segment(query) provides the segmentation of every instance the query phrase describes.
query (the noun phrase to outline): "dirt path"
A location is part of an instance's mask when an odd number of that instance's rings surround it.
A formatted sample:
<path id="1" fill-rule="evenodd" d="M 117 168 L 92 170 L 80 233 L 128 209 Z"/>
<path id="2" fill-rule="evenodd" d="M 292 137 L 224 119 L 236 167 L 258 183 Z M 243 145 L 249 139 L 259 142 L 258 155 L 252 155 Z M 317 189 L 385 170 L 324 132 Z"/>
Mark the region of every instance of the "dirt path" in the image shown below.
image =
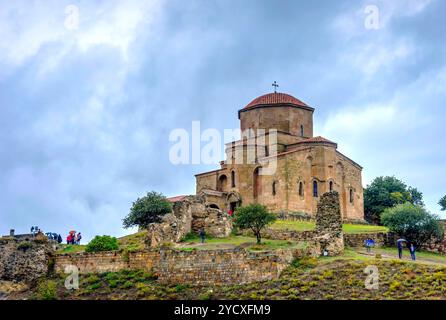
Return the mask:
<path id="1" fill-rule="evenodd" d="M 417 255 L 416 261 L 411 260 L 410 253 L 404 250 L 402 261 L 420 263 L 427 264 L 446 265 L 446 257 L 441 256 L 435 257 L 428 257 Z M 392 254 L 385 250 L 378 248 L 373 249 L 370 253 L 366 251 L 362 248 L 356 248 L 353 250 L 359 254 L 368 256 L 373 257 L 377 254 L 381 254 L 382 257 L 388 259 L 398 259 L 398 254 L 395 248 L 395 254 Z"/>

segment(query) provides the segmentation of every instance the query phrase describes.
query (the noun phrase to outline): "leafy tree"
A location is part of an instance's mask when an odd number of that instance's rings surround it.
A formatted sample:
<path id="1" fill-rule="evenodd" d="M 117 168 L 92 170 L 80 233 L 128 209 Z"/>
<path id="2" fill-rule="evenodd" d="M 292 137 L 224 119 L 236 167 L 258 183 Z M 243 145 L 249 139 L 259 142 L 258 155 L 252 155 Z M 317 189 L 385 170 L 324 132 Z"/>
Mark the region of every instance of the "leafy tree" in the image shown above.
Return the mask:
<path id="1" fill-rule="evenodd" d="M 85 249 L 86 252 L 95 252 L 108 251 L 117 250 L 119 247 L 117 239 L 113 237 L 105 235 L 103 236 L 97 236 L 92 240 L 88 243 Z"/>
<path id="2" fill-rule="evenodd" d="M 133 204 L 128 215 L 123 219 L 123 224 L 125 228 L 136 226 L 143 228 L 147 228 L 149 224 L 161 222 L 163 216 L 168 213 L 172 212 L 172 204 L 161 194 L 153 191 L 147 193 L 147 195 L 142 198 L 138 198 Z"/>
<path id="3" fill-rule="evenodd" d="M 412 204 L 408 202 L 407 203 L 398 205 L 392 208 L 385 209 L 381 217 L 382 224 L 390 229 L 389 230 L 411 242 L 419 246 L 433 238 L 442 239 L 443 237 L 443 230 L 442 226 L 439 222 L 437 216 L 431 214 L 423 207 Z"/>
<path id="4" fill-rule="evenodd" d="M 236 227 L 243 229 L 251 229 L 255 235 L 257 239 L 257 244 L 261 244 L 261 230 L 276 220 L 276 216 L 268 211 L 266 207 L 262 205 L 258 204 L 251 204 L 246 206 L 238 208 L 234 216 L 233 221 Z"/>
<path id="5" fill-rule="evenodd" d="M 380 215 L 385 209 L 393 207 L 399 204 L 409 202 L 415 205 L 423 206 L 422 193 L 415 188 L 409 187 L 402 181 L 392 176 L 392 177 L 386 176 L 388 177 L 378 177 L 373 180 L 371 184 L 366 187 L 364 191 L 364 207 L 366 220 L 372 223 L 379 224 L 380 222 Z"/>
<path id="6" fill-rule="evenodd" d="M 446 210 L 446 195 L 442 198 L 441 198 L 438 204 L 441 206 L 441 210 L 444 211 Z"/>

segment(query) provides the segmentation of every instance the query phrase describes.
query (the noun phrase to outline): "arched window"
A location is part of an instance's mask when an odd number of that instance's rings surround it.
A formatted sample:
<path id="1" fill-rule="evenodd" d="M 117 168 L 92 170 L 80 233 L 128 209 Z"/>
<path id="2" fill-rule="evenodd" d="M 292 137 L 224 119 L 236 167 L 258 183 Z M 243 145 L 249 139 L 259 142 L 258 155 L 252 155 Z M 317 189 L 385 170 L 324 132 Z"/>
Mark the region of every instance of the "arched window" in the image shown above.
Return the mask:
<path id="1" fill-rule="evenodd" d="M 329 184 L 329 190 L 330 192 L 333 191 L 333 181 L 330 181 Z"/>
<path id="2" fill-rule="evenodd" d="M 318 197 L 318 185 L 317 181 L 313 181 L 313 197 Z"/>
<path id="3" fill-rule="evenodd" d="M 233 189 L 236 185 L 235 178 L 235 171 L 231 171 L 231 186 Z"/>
<path id="4" fill-rule="evenodd" d="M 272 195 L 275 196 L 276 194 L 276 182 L 275 180 L 272 184 Z"/>
<path id="5" fill-rule="evenodd" d="M 353 203 L 354 201 L 354 192 L 352 188 L 349 190 L 349 193 L 350 203 Z"/>
<path id="6" fill-rule="evenodd" d="M 302 124 L 300 127 L 300 131 L 301 137 L 304 137 L 304 127 Z"/>
<path id="7" fill-rule="evenodd" d="M 221 175 L 218 180 L 217 190 L 222 192 L 226 191 L 227 185 L 227 179 L 226 175 Z"/>
<path id="8" fill-rule="evenodd" d="M 253 176 L 253 195 L 254 199 L 257 199 L 260 194 L 261 196 L 261 175 L 259 174 L 260 168 L 261 167 L 257 167 L 254 171 Z"/>
<path id="9" fill-rule="evenodd" d="M 304 182 L 299 182 L 298 187 L 299 196 L 303 197 L 304 196 L 303 183 Z"/>

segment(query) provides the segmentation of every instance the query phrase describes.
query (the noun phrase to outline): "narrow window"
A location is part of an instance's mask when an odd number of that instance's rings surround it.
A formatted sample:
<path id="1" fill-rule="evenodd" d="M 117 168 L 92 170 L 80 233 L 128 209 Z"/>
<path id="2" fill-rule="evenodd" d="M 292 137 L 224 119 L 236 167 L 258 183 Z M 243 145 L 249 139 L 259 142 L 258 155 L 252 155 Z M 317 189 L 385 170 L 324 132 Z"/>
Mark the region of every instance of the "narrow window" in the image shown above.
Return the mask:
<path id="1" fill-rule="evenodd" d="M 300 127 L 301 137 L 304 137 L 304 127 L 302 124 Z"/>
<path id="2" fill-rule="evenodd" d="M 236 185 L 235 178 L 235 172 L 233 171 L 231 171 L 231 185 L 233 189 Z"/>
<path id="3" fill-rule="evenodd" d="M 272 193 L 274 197 L 276 194 L 276 183 L 275 180 L 272 184 Z"/>
<path id="4" fill-rule="evenodd" d="M 350 203 L 353 203 L 354 201 L 354 194 L 353 189 L 350 189 L 349 193 L 350 191 Z"/>
<path id="5" fill-rule="evenodd" d="M 330 192 L 333 191 L 333 181 L 330 181 L 329 184 L 329 190 Z"/>
<path id="6" fill-rule="evenodd" d="M 301 182 L 299 182 L 299 196 L 303 197 L 304 193 L 303 195 L 303 183 Z"/>
<path id="7" fill-rule="evenodd" d="M 265 156 L 268 157 L 269 155 L 269 151 L 268 146 L 265 146 Z"/>
<path id="8" fill-rule="evenodd" d="M 313 197 L 318 197 L 318 185 L 317 181 L 313 181 Z"/>

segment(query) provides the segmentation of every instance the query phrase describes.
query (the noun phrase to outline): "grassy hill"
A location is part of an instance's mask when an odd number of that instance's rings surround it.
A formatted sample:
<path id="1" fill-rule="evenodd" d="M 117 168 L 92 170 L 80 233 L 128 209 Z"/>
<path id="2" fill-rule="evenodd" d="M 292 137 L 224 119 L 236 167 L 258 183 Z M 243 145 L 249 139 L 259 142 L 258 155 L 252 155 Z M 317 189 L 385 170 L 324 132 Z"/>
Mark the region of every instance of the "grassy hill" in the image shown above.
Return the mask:
<path id="1" fill-rule="evenodd" d="M 296 261 L 282 273 L 279 279 L 242 285 L 224 286 L 198 286 L 177 284 L 163 285 L 157 282 L 154 274 L 142 271 L 130 271 L 112 272 L 101 274 L 92 274 L 81 276 L 80 290 L 68 291 L 63 287 L 64 279 L 58 278 L 50 279 L 40 285 L 29 297 L 39 299 L 47 298 L 62 299 L 260 299 L 329 299 L 411 299 L 446 299 L 446 257 L 434 255 L 437 260 L 428 262 L 420 261 L 416 263 L 366 255 L 349 249 L 342 256 L 336 257 L 308 258 Z M 363 270 L 369 265 L 374 265 L 378 267 L 379 273 L 379 290 L 368 290 L 365 286 L 366 275 Z M 395 252 L 387 252 L 384 248 L 383 254 L 390 254 Z"/>

